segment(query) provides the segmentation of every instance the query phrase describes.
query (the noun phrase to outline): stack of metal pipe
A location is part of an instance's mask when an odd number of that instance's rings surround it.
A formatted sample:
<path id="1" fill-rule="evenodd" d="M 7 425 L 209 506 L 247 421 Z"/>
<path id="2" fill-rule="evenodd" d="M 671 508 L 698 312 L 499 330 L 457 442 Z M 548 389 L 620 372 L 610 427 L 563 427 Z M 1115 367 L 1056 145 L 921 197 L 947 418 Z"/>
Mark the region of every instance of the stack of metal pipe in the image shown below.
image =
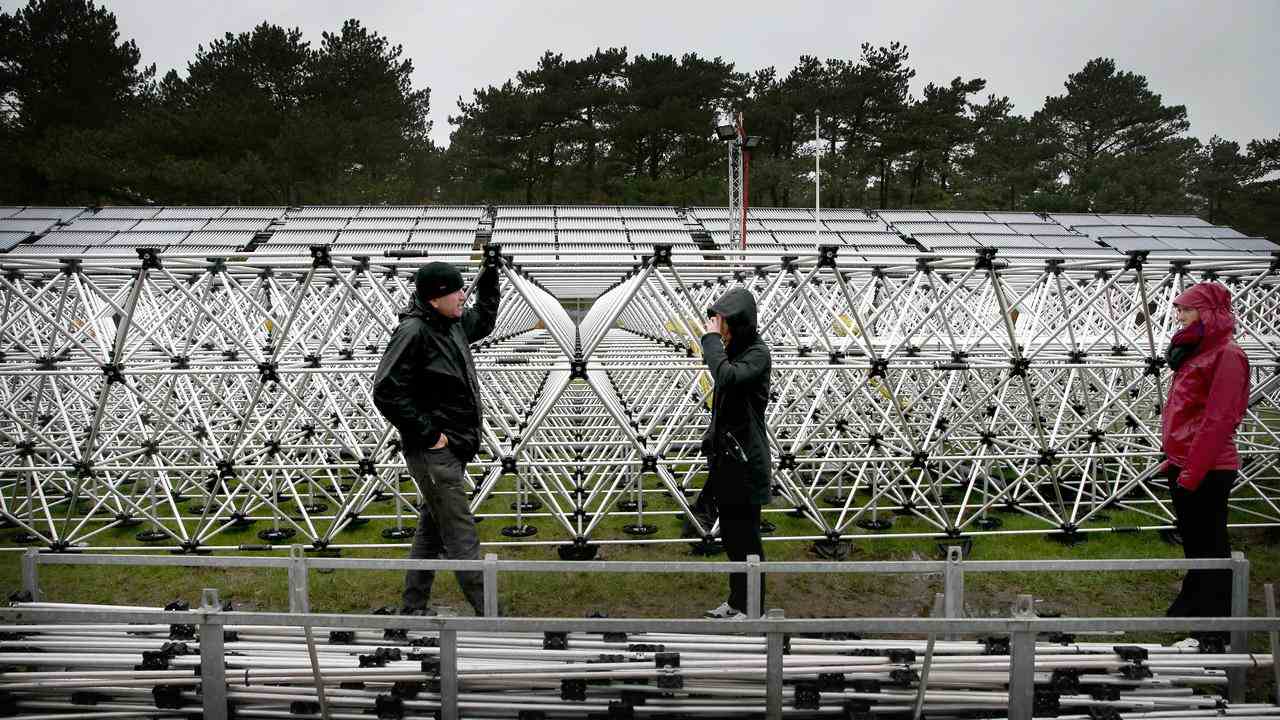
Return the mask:
<path id="1" fill-rule="evenodd" d="M 463 718 L 522 718 L 738 717 L 766 713 L 766 638 L 733 633 L 733 622 L 725 621 L 723 634 L 643 633 L 485 633 L 457 631 L 457 706 Z M 442 707 L 441 648 L 437 631 L 274 626 L 225 625 L 223 642 L 229 718 L 438 718 Z M 70 720 L 78 718 L 185 718 L 202 716 L 201 656 L 193 625 L 175 624 L 10 625 L 0 629 L 0 717 Z M 948 641 L 826 635 L 786 637 L 782 668 L 785 717 L 1001 717 L 1008 708 L 1009 642 L 1005 636 Z M 1058 634 L 1037 641 L 1035 660 L 1035 713 L 1037 717 L 1122 718 L 1280 717 L 1280 708 L 1271 705 L 1226 703 L 1226 669 L 1271 666 L 1271 656 L 1150 643 L 1129 643 L 1111 634 L 1089 641 Z M 107 606 L 25 603 L 30 608 L 82 608 Z"/>

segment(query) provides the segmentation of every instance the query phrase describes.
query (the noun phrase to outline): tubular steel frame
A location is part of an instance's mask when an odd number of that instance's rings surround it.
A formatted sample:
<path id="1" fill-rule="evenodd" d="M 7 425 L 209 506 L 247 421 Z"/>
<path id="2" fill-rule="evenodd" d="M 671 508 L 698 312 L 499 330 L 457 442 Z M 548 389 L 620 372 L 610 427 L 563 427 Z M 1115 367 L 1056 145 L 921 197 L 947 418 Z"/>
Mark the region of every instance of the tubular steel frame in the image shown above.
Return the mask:
<path id="1" fill-rule="evenodd" d="M 523 264 L 490 245 L 466 272 L 470 282 L 483 261 L 501 265 L 503 299 L 495 332 L 474 348 L 486 418 L 480 457 L 468 467 L 475 511 L 492 498 L 513 498 L 511 543 L 688 542 L 654 533 L 651 518 L 680 513 L 704 540 L 717 533 L 689 504 L 705 473 L 698 442 L 707 420 L 711 383 L 698 355 L 704 309 L 730 286 L 746 286 L 758 299 L 762 333 L 774 352 L 773 397 L 768 412 L 777 499 L 768 513 L 789 512 L 806 519 L 813 531 L 784 538 L 838 542 L 873 536 L 952 537 L 1001 533 L 1057 533 L 1070 538 L 1097 531 L 1169 527 L 1172 515 L 1159 467 L 1159 408 L 1167 388 L 1162 348 L 1173 327 L 1171 297 L 1196 280 L 1222 281 L 1231 289 L 1253 378 L 1251 404 L 1237 439 L 1245 464 L 1232 495 L 1233 525 L 1280 525 L 1280 275 L 1277 261 L 1264 257 L 1158 258 L 1144 253 L 1006 258 L 986 248 L 973 255 L 918 255 L 846 260 L 831 246 L 789 256 L 748 249 L 731 257 L 674 254 L 665 245 L 596 300 L 578 326 L 538 280 L 618 273 L 616 266 L 567 262 Z M 318 245 L 310 258 L 200 257 L 138 249 L 136 257 L 5 257 L 0 282 L 0 516 L 20 528 L 19 540 L 62 550 L 96 544 L 104 529 L 135 524 L 156 546 L 188 551 L 241 547 L 218 537 L 229 529 L 258 522 L 263 540 L 343 548 L 345 529 L 372 517 L 397 521 L 389 539 L 404 540 L 416 498 L 393 431 L 372 406 L 369 383 L 398 310 L 409 297 L 414 260 L 339 256 Z M 603 538 L 602 523 L 621 514 L 637 518 L 620 541 Z M 393 516 L 364 515 L 372 503 L 390 498 L 398 509 Z M 552 521 L 543 539 L 529 539 L 530 516 Z M 1024 529 L 1002 529 L 998 510 L 1023 516 Z M 894 529 L 896 515 L 916 518 L 915 530 Z M 645 510 L 658 497 L 670 498 L 675 510 Z M 1117 528 L 1107 517 L 1117 511 L 1138 520 Z"/>

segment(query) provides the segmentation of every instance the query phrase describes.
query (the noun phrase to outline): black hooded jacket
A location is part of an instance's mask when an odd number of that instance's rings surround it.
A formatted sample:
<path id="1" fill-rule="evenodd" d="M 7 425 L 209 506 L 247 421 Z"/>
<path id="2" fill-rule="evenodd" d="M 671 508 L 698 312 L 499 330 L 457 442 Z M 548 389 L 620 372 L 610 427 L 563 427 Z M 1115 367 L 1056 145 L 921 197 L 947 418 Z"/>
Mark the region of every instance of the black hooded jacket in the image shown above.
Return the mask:
<path id="1" fill-rule="evenodd" d="M 375 406 L 399 431 L 406 451 L 428 449 L 438 442 L 441 432 L 448 438 L 448 448 L 464 462 L 469 462 L 478 451 L 482 412 L 474 365 L 469 346 L 493 332 L 499 306 L 499 278 L 496 269 L 488 269 L 479 278 L 477 303 L 457 319 L 447 318 L 415 296 L 398 315 L 400 322 L 392 334 L 375 374 L 372 391 Z"/>
<path id="2" fill-rule="evenodd" d="M 710 475 L 709 482 L 719 504 L 768 504 L 771 496 L 771 459 L 765 422 L 765 413 L 770 393 L 771 354 L 767 345 L 758 335 L 755 299 L 745 288 L 735 288 L 726 293 L 710 307 L 730 329 L 731 341 L 726 349 L 721 335 L 713 333 L 702 335 L 703 356 L 715 384 L 711 424 L 706 445 Z"/>

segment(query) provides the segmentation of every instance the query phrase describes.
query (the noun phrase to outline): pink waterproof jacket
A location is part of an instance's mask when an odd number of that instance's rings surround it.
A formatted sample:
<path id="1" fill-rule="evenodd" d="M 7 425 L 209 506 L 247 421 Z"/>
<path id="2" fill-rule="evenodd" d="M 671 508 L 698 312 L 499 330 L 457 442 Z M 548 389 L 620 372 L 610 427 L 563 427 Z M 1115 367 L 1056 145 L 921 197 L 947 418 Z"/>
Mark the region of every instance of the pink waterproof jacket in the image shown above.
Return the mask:
<path id="1" fill-rule="evenodd" d="M 1196 308 L 1204 328 L 1203 338 L 1194 354 L 1174 372 L 1162 418 L 1162 448 L 1170 463 L 1182 469 L 1177 483 L 1189 490 L 1196 491 L 1208 471 L 1216 469 L 1238 469 L 1240 464 L 1233 436 L 1247 408 L 1250 382 L 1248 360 L 1244 352 L 1233 340 L 1235 324 L 1229 291 L 1221 285 L 1204 282 L 1195 285 L 1175 298 L 1174 305 Z"/>

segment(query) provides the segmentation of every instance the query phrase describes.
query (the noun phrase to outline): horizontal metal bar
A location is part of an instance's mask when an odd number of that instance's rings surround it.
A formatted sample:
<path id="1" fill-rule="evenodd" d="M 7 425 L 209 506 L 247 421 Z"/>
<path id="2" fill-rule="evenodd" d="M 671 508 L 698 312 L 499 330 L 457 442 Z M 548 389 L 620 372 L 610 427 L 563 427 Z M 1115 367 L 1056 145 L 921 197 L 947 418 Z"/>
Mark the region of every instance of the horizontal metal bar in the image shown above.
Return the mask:
<path id="1" fill-rule="evenodd" d="M 402 628 L 416 631 L 541 632 L 552 631 L 601 632 L 612 631 L 758 634 L 768 632 L 856 632 L 898 634 L 943 633 L 974 634 L 982 633 L 1127 631 L 1132 632 L 1190 631 L 1188 630 L 1267 632 L 1280 629 L 1280 618 L 1046 618 L 1024 619 L 884 618 L 844 618 L 724 621 L 697 619 L 595 618 L 510 618 L 313 614 L 140 610 L 19 608 L 0 608 L 0 622 L 11 625 L 38 624 L 154 623 L 201 622 L 233 626 L 365 628 Z"/>
<path id="2" fill-rule="evenodd" d="M 1228 569 L 1232 567 L 1231 559 L 1209 558 L 1202 559 L 1034 560 L 994 561 L 960 561 L 966 572 L 1019 572 L 1146 571 L 1203 569 Z M 497 560 L 498 571 L 518 572 L 691 573 L 725 573 L 746 572 L 747 562 L 584 561 Z M 142 555 L 136 556 L 64 553 L 40 553 L 38 563 L 48 565 L 96 565 L 288 568 L 288 558 L 240 556 L 174 556 Z M 947 567 L 947 561 L 876 561 L 872 562 L 761 562 L 758 566 L 763 573 L 840 573 L 859 574 L 942 573 Z M 358 570 L 481 570 L 485 568 L 484 560 L 422 560 L 367 558 L 318 558 L 306 559 L 308 568 Z"/>

